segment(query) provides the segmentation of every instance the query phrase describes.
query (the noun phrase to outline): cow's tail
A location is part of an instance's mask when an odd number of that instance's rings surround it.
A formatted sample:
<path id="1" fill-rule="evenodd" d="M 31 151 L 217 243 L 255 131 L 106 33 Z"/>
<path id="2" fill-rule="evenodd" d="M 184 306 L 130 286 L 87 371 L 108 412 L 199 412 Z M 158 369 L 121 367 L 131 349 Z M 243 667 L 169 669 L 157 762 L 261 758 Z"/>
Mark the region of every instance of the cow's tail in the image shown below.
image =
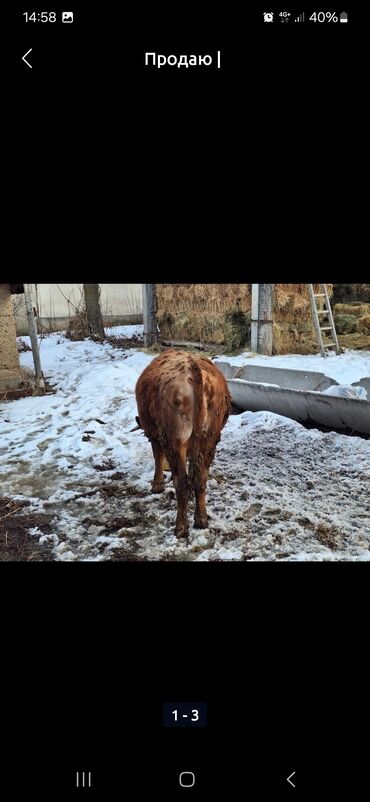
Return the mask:
<path id="1" fill-rule="evenodd" d="M 195 360 L 191 360 L 191 369 L 193 381 L 194 400 L 193 413 L 193 427 L 190 452 L 188 455 L 189 459 L 189 477 L 191 489 L 194 489 L 194 466 L 199 464 L 202 459 L 201 448 L 201 440 L 204 421 L 204 393 L 202 372 L 198 362 Z"/>

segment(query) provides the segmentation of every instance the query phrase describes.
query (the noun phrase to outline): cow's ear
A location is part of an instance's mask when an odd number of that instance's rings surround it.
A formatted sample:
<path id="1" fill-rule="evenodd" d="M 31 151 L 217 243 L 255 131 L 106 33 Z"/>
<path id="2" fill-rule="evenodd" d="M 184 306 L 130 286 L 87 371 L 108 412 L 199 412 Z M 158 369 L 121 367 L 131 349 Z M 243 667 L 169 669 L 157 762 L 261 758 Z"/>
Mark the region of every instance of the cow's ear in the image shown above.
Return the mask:
<path id="1" fill-rule="evenodd" d="M 135 419 L 137 424 L 140 429 L 141 427 L 141 425 L 140 420 L 138 416 L 136 416 Z"/>

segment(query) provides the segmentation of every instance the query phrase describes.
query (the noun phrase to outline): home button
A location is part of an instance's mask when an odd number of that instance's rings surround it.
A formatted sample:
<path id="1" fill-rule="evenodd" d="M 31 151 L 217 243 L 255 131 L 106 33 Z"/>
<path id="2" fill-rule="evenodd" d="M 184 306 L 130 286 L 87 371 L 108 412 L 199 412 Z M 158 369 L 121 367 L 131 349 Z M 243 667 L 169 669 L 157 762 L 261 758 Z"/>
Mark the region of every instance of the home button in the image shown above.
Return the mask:
<path id="1" fill-rule="evenodd" d="M 193 787 L 195 784 L 195 774 L 189 771 L 185 771 L 180 773 L 179 778 L 179 782 L 181 787 L 188 788 Z"/>

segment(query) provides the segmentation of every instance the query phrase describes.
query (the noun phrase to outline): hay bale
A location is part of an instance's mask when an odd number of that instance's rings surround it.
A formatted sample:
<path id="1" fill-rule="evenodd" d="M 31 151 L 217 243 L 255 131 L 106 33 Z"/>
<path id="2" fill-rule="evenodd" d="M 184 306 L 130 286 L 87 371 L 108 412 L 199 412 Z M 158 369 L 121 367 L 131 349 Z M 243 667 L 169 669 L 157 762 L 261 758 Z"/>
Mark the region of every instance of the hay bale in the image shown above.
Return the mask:
<path id="1" fill-rule="evenodd" d="M 344 304 L 353 302 L 368 303 L 370 302 L 370 284 L 334 284 L 334 293 L 333 304 L 341 303 L 345 303 Z"/>
<path id="2" fill-rule="evenodd" d="M 312 354 L 317 353 L 318 347 L 313 327 L 309 323 L 291 324 L 285 322 L 279 323 L 274 321 L 273 326 L 273 347 L 272 351 L 273 355 L 293 353 L 298 354 Z"/>
<path id="3" fill-rule="evenodd" d="M 175 314 L 168 313 L 158 316 L 158 321 L 160 333 L 162 339 L 177 340 L 181 341 L 206 342 L 220 344 L 224 342 L 224 333 L 223 316 L 212 315 L 208 315 L 204 312 L 191 313 Z"/>
<path id="4" fill-rule="evenodd" d="M 284 354 L 288 353 L 309 354 L 317 352 L 317 344 L 308 289 L 306 284 L 275 284 L 273 312 L 274 321 L 273 328 L 273 354 Z M 332 285 L 328 285 L 329 297 L 332 293 Z M 319 285 L 314 285 L 314 291 L 319 292 Z"/>
<path id="5" fill-rule="evenodd" d="M 165 339 L 174 339 L 226 345 L 229 350 L 241 348 L 248 342 L 251 310 L 251 284 L 156 284 L 157 315 L 161 336 Z M 276 340 L 273 353 L 316 353 L 317 346 L 308 291 L 306 284 L 276 284 L 274 288 L 274 336 Z M 332 294 L 332 285 L 328 285 L 329 296 Z M 319 285 L 314 285 L 315 291 L 319 291 Z"/>
<path id="6" fill-rule="evenodd" d="M 156 284 L 157 317 L 161 336 L 165 339 L 192 340 L 218 344 L 223 344 L 225 340 L 225 314 L 235 312 L 249 313 L 251 304 L 251 285 L 243 284 Z"/>
<path id="7" fill-rule="evenodd" d="M 338 334 L 350 334 L 356 332 L 358 328 L 358 321 L 355 315 L 337 315 L 335 318 L 335 322 L 336 330 Z"/>
<path id="8" fill-rule="evenodd" d="M 348 315 L 355 316 L 359 318 L 370 314 L 370 304 L 364 304 L 355 302 L 353 303 L 341 303 L 335 304 L 333 310 L 335 316 Z"/>
<path id="9" fill-rule="evenodd" d="M 363 333 L 366 334 L 370 334 L 370 314 L 369 314 L 359 318 L 358 323 L 358 331 Z"/>
<path id="10" fill-rule="evenodd" d="M 300 320 L 311 321 L 312 317 L 311 304 L 306 284 L 276 284 L 274 287 L 274 319 L 278 321 L 295 322 Z M 332 285 L 327 285 L 329 297 L 332 295 Z M 319 292 L 319 285 L 314 285 L 314 292 Z M 324 298 L 319 306 L 323 307 Z"/>
<path id="11" fill-rule="evenodd" d="M 166 312 L 170 312 L 174 317 L 179 312 L 187 311 L 193 314 L 205 310 L 216 315 L 221 315 L 226 312 L 236 309 L 246 312 L 250 310 L 251 298 L 251 285 L 245 284 L 156 284 L 156 295 L 158 315 L 160 316 Z"/>
<path id="12" fill-rule="evenodd" d="M 352 334 L 338 335 L 339 345 L 344 348 L 348 348 L 352 350 L 363 349 L 370 350 L 370 334 L 367 335 L 363 333 L 357 332 Z"/>
<path id="13" fill-rule="evenodd" d="M 250 340 L 251 318 L 251 312 L 246 313 L 239 311 L 231 311 L 224 314 L 224 343 L 227 351 L 232 352 L 239 349 L 247 344 Z"/>

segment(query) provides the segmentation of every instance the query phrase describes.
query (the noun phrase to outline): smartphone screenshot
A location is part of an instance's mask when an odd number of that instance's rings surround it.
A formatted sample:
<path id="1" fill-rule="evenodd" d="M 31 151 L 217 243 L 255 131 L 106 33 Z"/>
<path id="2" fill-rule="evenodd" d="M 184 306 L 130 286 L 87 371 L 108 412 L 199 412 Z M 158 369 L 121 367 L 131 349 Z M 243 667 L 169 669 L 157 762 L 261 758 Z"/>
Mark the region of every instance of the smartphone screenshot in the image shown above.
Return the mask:
<path id="1" fill-rule="evenodd" d="M 10 43 L 10 99 L 6 119 L 4 232 L 8 245 L 2 261 L 0 291 L 0 570 L 3 630 L 0 775 L 3 798 L 134 800 L 147 799 L 268 799 L 363 798 L 368 786 L 367 594 L 370 551 L 370 284 L 364 267 L 363 138 L 366 12 L 354 7 L 195 3 L 91 3 L 14 6 L 7 10 L 5 34 Z"/>

